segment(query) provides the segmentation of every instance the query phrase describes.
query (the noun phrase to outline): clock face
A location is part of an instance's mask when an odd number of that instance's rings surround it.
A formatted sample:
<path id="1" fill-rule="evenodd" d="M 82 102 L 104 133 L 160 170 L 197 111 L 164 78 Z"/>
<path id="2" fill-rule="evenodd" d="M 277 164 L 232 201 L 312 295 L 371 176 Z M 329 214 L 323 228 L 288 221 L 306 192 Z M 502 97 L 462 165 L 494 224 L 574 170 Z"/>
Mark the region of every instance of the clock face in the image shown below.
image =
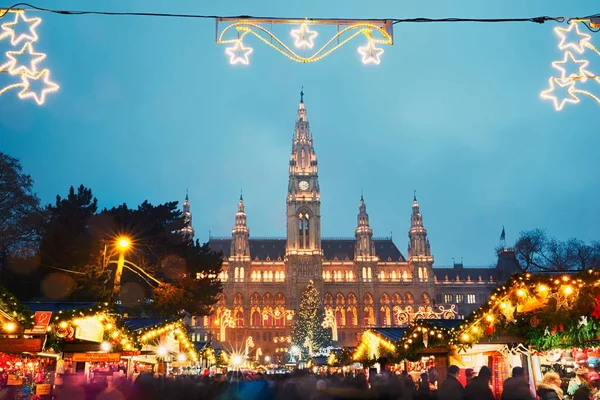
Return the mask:
<path id="1" fill-rule="evenodd" d="M 300 183 L 299 181 L 299 186 L 300 190 L 304 191 L 308 190 L 309 186 L 308 182 L 306 181 L 301 181 Z"/>

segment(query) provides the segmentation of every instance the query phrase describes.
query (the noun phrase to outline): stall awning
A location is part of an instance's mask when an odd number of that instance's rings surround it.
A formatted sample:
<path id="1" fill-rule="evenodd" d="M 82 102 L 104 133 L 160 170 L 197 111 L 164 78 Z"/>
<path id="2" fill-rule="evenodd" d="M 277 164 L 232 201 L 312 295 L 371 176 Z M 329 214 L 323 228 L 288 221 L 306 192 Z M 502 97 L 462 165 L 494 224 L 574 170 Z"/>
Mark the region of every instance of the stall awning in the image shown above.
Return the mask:
<path id="1" fill-rule="evenodd" d="M 394 328 L 372 328 L 371 331 L 380 336 L 388 340 L 393 343 L 397 342 L 406 332 L 407 328 L 403 327 L 398 327 Z"/>

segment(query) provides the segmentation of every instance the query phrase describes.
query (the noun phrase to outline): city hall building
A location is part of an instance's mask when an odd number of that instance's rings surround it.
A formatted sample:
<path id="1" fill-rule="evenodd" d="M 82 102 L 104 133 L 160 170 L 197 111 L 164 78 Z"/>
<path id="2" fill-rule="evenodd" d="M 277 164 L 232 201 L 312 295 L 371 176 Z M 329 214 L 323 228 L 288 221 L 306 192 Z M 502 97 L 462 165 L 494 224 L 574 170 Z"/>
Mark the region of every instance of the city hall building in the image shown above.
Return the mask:
<path id="1" fill-rule="evenodd" d="M 433 268 L 434 260 L 416 195 L 406 216 L 411 221 L 408 230 L 409 246 L 404 255 L 390 238 L 375 238 L 370 226 L 366 203 L 361 196 L 358 206 L 356 227 L 353 238 L 326 238 L 321 235 L 321 194 L 318 176 L 318 163 L 304 101 L 301 93 L 289 162 L 289 179 L 286 200 L 287 233 L 285 238 L 251 238 L 243 197 L 239 199 L 231 236 L 222 238 L 210 237 L 209 244 L 212 249 L 223 253 L 222 281 L 223 291 L 212 316 L 194 318 L 192 338 L 196 341 L 220 342 L 225 348 L 242 348 L 250 335 L 255 348 L 261 348 L 262 354 L 276 354 L 289 347 L 294 311 L 298 308 L 302 292 L 311 279 L 322 295 L 324 306 L 333 312 L 338 337 L 337 346 L 354 346 L 360 333 L 366 328 L 404 326 L 416 318 L 461 318 L 482 304 L 500 281 L 506 279 L 514 266 L 514 253 L 510 250 L 500 251 L 497 268 L 464 268 L 461 263 L 449 268 Z M 190 204 L 186 197 L 184 212 L 187 224 L 184 233 L 193 237 Z"/>

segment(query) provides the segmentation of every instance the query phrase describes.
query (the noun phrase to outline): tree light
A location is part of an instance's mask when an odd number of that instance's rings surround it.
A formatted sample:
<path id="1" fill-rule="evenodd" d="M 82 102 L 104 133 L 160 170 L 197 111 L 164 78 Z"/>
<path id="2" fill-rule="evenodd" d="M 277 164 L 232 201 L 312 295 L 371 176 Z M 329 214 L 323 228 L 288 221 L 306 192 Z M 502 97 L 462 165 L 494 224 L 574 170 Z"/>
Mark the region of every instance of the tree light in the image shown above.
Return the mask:
<path id="1" fill-rule="evenodd" d="M 568 285 L 569 286 L 565 286 L 564 291 L 565 295 L 569 296 L 570 295 L 574 292 L 574 290 L 572 286 Z"/>
<path id="2" fill-rule="evenodd" d="M 269 363 L 271 359 L 270 356 L 266 355 L 264 359 L 266 363 Z"/>
<path id="3" fill-rule="evenodd" d="M 102 351 L 110 351 L 111 349 L 111 344 L 108 342 L 105 341 L 101 343 L 100 347 Z"/>
<path id="4" fill-rule="evenodd" d="M 122 236 L 117 239 L 117 248 L 118 246 L 119 250 L 124 251 L 128 249 L 130 247 L 131 243 L 130 239 L 124 236 Z"/>

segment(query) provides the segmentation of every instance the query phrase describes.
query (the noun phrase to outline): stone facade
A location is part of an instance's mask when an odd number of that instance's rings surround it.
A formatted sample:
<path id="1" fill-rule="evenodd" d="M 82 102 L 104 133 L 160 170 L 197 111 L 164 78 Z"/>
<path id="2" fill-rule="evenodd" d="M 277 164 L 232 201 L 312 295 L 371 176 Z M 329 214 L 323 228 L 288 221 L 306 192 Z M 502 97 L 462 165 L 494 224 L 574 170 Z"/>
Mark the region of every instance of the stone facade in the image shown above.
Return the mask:
<path id="1" fill-rule="evenodd" d="M 210 237 L 209 244 L 211 248 L 224 254 L 223 270 L 220 276 L 224 289 L 213 315 L 194 319 L 193 340 L 220 342 L 226 348 L 241 348 L 247 337 L 252 336 L 254 344 L 264 354 L 278 355 L 288 348 L 294 311 L 298 305 L 302 291 L 311 279 L 322 294 L 325 306 L 335 312 L 339 346 L 355 346 L 361 332 L 368 327 L 402 326 L 419 317 L 428 318 L 434 317 L 453 318 L 466 314 L 481 304 L 498 284 L 497 268 L 463 268 L 461 264 L 450 268 L 433 268 L 434 261 L 416 194 L 412 202 L 407 259 L 390 238 L 374 238 L 363 196 L 359 202 L 356 230 L 352 238 L 321 238 L 320 190 L 318 176 L 318 164 L 304 102 L 301 97 L 295 128 L 289 165 L 289 181 L 287 195 L 287 234 L 285 238 L 251 238 L 244 206 L 244 199 L 240 197 L 231 236 L 224 238 Z M 185 207 L 189 213 L 189 201 Z"/>

